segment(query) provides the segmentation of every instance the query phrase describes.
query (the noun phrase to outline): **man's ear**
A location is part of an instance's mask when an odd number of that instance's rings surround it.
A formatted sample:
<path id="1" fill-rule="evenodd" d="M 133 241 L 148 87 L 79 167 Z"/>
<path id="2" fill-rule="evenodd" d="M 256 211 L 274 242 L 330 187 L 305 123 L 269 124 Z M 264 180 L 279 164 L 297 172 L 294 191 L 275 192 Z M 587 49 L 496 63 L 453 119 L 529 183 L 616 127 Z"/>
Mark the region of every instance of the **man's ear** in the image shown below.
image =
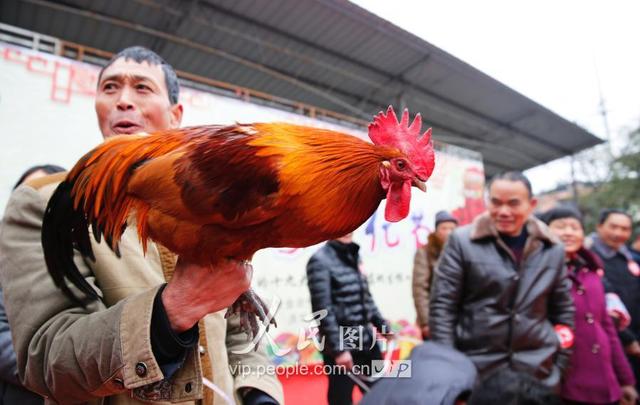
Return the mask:
<path id="1" fill-rule="evenodd" d="M 532 197 L 530 200 L 530 204 L 533 211 L 536 207 L 538 202 L 537 198 Z"/>
<path id="2" fill-rule="evenodd" d="M 179 103 L 175 103 L 177 104 L 171 106 L 171 124 L 172 128 L 178 128 L 182 125 L 181 124 L 183 113 L 183 105 Z"/>

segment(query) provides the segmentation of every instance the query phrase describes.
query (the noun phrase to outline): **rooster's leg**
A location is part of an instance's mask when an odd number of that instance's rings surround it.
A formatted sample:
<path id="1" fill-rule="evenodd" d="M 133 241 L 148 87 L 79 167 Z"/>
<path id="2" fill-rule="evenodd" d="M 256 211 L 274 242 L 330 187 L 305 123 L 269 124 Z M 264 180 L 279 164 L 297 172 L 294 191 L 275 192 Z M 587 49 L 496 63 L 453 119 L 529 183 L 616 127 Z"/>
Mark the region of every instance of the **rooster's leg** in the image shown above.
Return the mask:
<path id="1" fill-rule="evenodd" d="M 268 315 L 269 311 L 268 307 L 256 293 L 251 288 L 238 298 L 227 311 L 225 318 L 235 314 L 239 314 L 240 318 L 241 329 L 247 334 L 249 341 L 258 336 L 259 330 L 259 325 L 258 320 L 265 325 L 268 332 L 270 324 L 278 327 L 274 318 L 269 319 Z"/>

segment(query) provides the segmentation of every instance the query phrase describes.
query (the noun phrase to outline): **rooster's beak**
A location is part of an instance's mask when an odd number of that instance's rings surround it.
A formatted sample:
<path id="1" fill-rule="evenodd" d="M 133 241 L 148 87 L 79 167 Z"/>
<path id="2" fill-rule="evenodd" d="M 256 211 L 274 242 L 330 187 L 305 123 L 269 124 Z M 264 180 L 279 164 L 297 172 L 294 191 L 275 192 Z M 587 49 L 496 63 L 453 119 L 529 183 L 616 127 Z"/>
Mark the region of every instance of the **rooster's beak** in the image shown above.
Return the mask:
<path id="1" fill-rule="evenodd" d="M 414 178 L 412 181 L 412 186 L 414 186 L 418 188 L 424 192 L 426 192 L 426 186 L 425 182 L 417 178 Z"/>

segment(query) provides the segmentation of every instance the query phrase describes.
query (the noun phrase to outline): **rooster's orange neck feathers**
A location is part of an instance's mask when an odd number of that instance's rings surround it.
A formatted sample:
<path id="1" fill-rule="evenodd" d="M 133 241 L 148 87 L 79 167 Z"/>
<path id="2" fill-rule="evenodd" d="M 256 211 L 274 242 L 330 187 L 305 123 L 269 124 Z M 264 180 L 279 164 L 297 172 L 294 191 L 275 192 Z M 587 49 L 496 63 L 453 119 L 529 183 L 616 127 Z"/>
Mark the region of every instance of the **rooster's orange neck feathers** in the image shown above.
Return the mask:
<path id="1" fill-rule="evenodd" d="M 281 155 L 281 165 L 279 169 L 280 179 L 288 179 L 289 188 L 286 192 L 304 197 L 299 202 L 317 226 L 331 232 L 350 232 L 372 215 L 375 211 L 385 194 L 380 181 L 379 168 L 383 161 L 400 154 L 398 151 L 374 145 L 354 137 L 330 131 L 283 124 L 258 124 L 255 128 L 263 135 L 250 143 L 263 148 L 259 155 Z"/>

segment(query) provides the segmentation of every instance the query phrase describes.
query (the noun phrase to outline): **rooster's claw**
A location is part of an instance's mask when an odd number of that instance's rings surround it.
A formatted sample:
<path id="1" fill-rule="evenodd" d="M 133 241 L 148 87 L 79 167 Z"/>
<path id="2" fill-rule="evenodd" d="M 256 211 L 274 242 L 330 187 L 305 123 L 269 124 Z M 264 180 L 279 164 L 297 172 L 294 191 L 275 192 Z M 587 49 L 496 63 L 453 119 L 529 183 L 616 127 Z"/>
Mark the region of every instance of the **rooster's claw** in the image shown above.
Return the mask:
<path id="1" fill-rule="evenodd" d="M 273 317 L 269 318 L 268 314 L 269 309 L 259 296 L 250 288 L 238 298 L 228 309 L 225 315 L 225 319 L 234 314 L 239 314 L 240 318 L 240 324 L 241 328 L 247 335 L 247 340 L 253 340 L 259 333 L 260 326 L 258 320 L 266 326 L 267 332 L 272 323 L 277 328 L 277 323 Z M 257 342 L 256 349 L 257 351 Z"/>

